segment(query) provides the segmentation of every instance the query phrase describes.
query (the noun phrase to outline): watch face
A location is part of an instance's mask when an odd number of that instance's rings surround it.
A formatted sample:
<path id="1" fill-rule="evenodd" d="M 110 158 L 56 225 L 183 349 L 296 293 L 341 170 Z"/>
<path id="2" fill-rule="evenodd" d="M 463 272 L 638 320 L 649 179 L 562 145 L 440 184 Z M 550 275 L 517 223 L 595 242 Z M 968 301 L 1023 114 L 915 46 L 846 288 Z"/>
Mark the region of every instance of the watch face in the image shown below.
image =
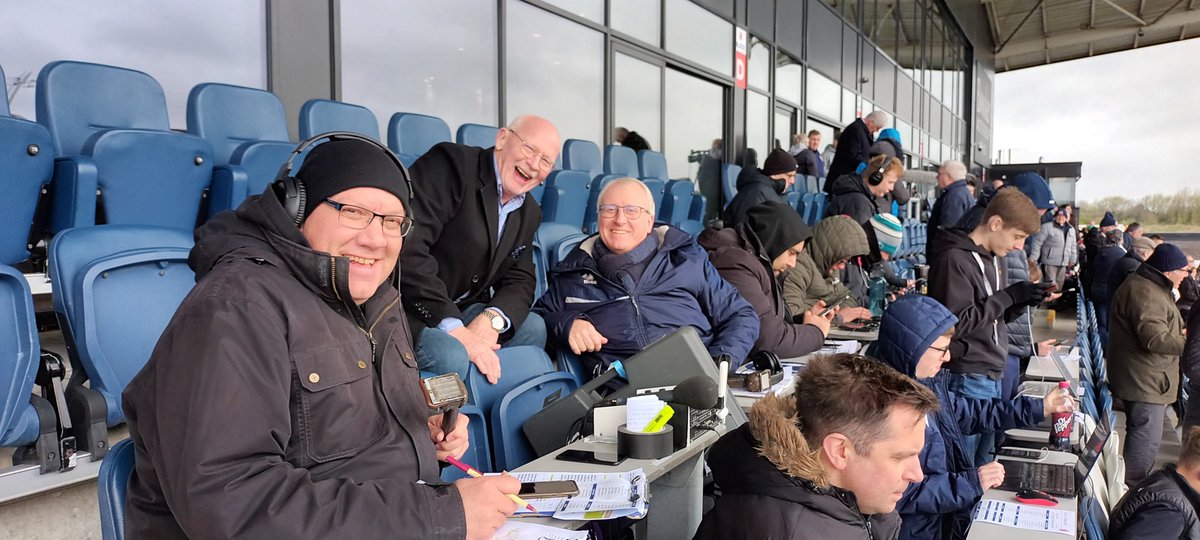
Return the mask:
<path id="1" fill-rule="evenodd" d="M 498 332 L 504 329 L 504 323 L 503 319 L 499 316 L 493 316 L 491 319 L 491 327 Z"/>

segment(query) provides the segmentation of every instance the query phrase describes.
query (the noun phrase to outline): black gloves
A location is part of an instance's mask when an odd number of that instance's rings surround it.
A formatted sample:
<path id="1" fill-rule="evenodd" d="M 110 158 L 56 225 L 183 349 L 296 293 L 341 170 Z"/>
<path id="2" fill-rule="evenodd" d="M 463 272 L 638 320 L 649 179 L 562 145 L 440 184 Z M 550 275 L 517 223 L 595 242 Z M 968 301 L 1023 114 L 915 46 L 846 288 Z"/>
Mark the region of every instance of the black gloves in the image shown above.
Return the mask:
<path id="1" fill-rule="evenodd" d="M 1003 290 L 1008 293 L 1012 299 L 1014 307 L 1023 307 L 1034 306 L 1039 304 L 1048 298 L 1054 285 L 1051 283 L 1037 283 L 1030 281 L 1022 281 L 1009 286 Z"/>

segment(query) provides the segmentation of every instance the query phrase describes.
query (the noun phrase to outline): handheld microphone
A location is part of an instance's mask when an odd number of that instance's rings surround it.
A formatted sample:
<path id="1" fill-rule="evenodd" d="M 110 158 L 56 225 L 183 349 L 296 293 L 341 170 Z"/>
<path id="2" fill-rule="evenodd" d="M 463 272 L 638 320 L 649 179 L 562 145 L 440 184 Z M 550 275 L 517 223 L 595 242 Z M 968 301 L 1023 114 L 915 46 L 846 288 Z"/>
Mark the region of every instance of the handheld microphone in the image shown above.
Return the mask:
<path id="1" fill-rule="evenodd" d="M 723 357 L 719 365 L 719 373 L 717 394 L 720 402 L 720 409 L 717 414 L 723 424 L 729 412 L 726 400 L 728 389 L 728 383 L 727 379 L 730 363 L 727 357 Z"/>
<path id="2" fill-rule="evenodd" d="M 460 407 L 467 403 L 468 396 L 466 388 L 457 372 L 421 379 L 421 388 L 428 407 L 443 412 L 441 427 L 443 434 L 443 439 L 448 437 L 455 427 Z"/>

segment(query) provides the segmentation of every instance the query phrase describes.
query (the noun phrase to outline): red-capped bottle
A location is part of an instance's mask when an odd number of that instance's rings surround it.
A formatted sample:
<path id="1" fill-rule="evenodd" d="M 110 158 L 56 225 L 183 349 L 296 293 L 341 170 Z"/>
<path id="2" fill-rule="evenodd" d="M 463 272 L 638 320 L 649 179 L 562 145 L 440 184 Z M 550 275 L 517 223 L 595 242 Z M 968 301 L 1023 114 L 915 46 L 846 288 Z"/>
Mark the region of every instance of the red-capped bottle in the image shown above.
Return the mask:
<path id="1" fill-rule="evenodd" d="M 1049 438 L 1049 445 L 1051 449 L 1065 452 L 1070 451 L 1073 412 L 1069 411 L 1063 412 L 1054 412 L 1051 416 L 1052 421 Z M 1070 384 L 1064 380 L 1058 383 L 1058 389 L 1068 389 Z"/>

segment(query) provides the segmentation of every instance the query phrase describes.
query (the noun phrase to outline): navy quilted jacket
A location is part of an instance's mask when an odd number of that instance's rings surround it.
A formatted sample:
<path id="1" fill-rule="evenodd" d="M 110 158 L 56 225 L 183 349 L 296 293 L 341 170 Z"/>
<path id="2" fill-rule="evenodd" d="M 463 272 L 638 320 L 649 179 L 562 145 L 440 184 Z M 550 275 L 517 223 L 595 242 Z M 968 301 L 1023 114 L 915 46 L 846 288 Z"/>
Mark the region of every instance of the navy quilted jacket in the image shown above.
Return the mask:
<path id="1" fill-rule="evenodd" d="M 985 431 L 999 431 L 1040 422 L 1043 418 L 1041 399 L 1020 397 L 1012 401 L 1000 399 L 984 400 L 958 397 L 947 390 L 948 372 L 943 369 L 937 376 L 919 380 L 937 394 L 941 407 L 939 411 L 928 416 L 925 434 L 925 443 L 920 455 L 925 480 L 911 485 L 896 507 L 902 518 L 901 539 L 920 539 L 962 537 L 969 520 L 968 513 L 982 495 L 977 471 L 971 466 L 963 450 L 963 435 Z M 879 340 L 873 344 L 869 354 L 910 376 L 914 376 L 917 363 L 929 346 L 958 319 L 937 301 L 928 297 L 911 295 L 902 298 L 889 306 L 881 322 Z"/>

